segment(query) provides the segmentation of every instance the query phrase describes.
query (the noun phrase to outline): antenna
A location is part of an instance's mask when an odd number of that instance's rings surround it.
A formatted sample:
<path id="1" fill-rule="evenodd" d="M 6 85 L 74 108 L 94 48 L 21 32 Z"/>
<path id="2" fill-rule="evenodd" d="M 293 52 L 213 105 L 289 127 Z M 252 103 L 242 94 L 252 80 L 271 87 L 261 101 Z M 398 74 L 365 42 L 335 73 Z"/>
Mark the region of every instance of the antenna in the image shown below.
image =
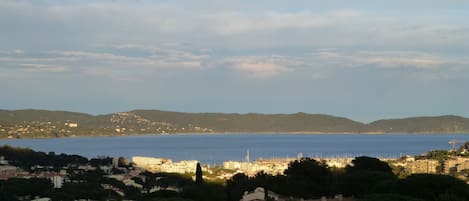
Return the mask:
<path id="1" fill-rule="evenodd" d="M 301 152 L 300 151 L 297 155 L 297 159 L 300 160 L 302 157 L 303 159 L 303 153 Z"/>
<path id="2" fill-rule="evenodd" d="M 456 151 L 456 144 L 459 143 L 463 143 L 464 141 L 452 139 L 453 140 L 451 140 L 448 142 L 451 146 L 451 151 Z"/>
<path id="3" fill-rule="evenodd" d="M 248 148 L 247 150 L 246 157 L 245 158 L 246 162 L 250 162 L 250 153 Z"/>

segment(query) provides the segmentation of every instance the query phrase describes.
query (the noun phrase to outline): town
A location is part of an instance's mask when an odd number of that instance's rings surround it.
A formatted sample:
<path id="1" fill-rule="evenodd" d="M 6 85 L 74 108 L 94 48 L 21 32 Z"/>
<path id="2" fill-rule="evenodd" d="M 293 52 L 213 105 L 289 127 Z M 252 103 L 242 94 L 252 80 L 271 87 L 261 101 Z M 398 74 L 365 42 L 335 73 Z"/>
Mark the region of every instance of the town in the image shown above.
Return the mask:
<path id="1" fill-rule="evenodd" d="M 242 175 L 251 178 L 256 178 L 263 175 L 281 176 L 287 173 L 294 163 L 305 160 L 300 153 L 296 158 L 257 159 L 251 162 L 247 156 L 246 161 L 226 161 L 220 166 L 200 165 L 199 161 L 194 160 L 184 161 L 174 161 L 170 159 L 138 156 L 132 157 L 131 161 L 122 157 L 111 158 L 107 157 L 88 159 L 81 156 L 38 152 L 28 149 L 3 146 L 0 151 L 0 198 L 8 200 L 34 200 L 38 201 L 57 200 L 123 200 L 140 200 L 154 196 L 158 197 L 162 194 L 181 195 L 194 199 L 187 194 L 196 180 L 197 167 L 201 166 L 203 180 L 214 185 L 209 188 L 215 188 L 218 193 L 223 194 L 223 185 L 228 185 Z M 418 174 L 448 175 L 464 182 L 469 182 L 469 142 L 457 150 L 445 151 L 431 151 L 423 155 L 415 156 L 406 156 L 399 158 L 383 158 L 378 160 L 390 167 L 395 175 L 400 178 L 404 178 Z M 312 158 L 307 160 L 316 161 L 321 166 L 334 169 L 345 169 L 356 166 L 356 160 L 361 157 L 349 158 Z M 263 188 L 252 189 L 252 195 L 248 192 L 249 188 L 246 185 L 243 201 L 267 190 Z M 282 200 L 278 194 L 270 191 L 278 200 Z M 46 190 L 36 187 L 41 183 Z M 17 189 L 15 185 L 25 186 L 21 189 Z M 343 195 L 339 194 L 340 199 L 347 200 Z M 76 188 L 83 188 L 83 191 L 77 191 Z M 214 184 L 221 184 L 216 188 Z"/>
<path id="2" fill-rule="evenodd" d="M 157 134 L 180 133 L 211 133 L 215 130 L 189 124 L 184 126 L 180 126 L 164 121 L 153 121 L 136 114 L 129 112 L 121 112 L 101 117 L 90 117 L 85 121 L 83 116 L 79 121 L 76 119 L 55 119 L 51 117 L 46 121 L 40 118 L 32 120 L 11 121 L 0 119 L 0 139 L 3 138 L 11 139 L 16 138 L 39 138 L 62 137 L 91 136 L 127 135 L 134 134 L 144 134 L 153 133 Z M 15 116 L 14 112 L 9 114 Z"/>

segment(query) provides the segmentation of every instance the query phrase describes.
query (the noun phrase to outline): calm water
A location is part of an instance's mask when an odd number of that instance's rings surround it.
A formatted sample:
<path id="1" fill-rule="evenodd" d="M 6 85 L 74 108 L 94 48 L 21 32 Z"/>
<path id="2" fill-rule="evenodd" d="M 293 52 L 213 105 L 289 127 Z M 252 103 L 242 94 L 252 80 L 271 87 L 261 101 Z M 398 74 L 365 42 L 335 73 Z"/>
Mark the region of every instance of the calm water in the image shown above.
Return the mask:
<path id="1" fill-rule="evenodd" d="M 8 144 L 14 146 L 29 147 L 33 149 L 47 152 L 52 151 L 59 153 L 77 154 L 88 157 L 105 156 L 123 156 L 129 158 L 136 156 L 167 157 L 176 160 L 196 159 L 208 164 L 219 164 L 223 161 L 230 160 L 244 160 L 247 150 L 249 150 L 251 159 L 279 157 L 294 157 L 301 152 L 304 156 L 319 157 L 367 155 L 377 157 L 398 157 L 402 155 L 414 155 L 424 153 L 429 150 L 442 149 L 447 150 L 451 148 L 447 141 L 454 139 L 461 141 L 469 141 L 469 134 L 396 134 L 374 135 L 344 134 L 323 134 L 313 135 L 291 134 L 222 134 L 188 135 L 154 135 L 111 137 L 98 137 L 39 139 L 25 139 L 1 140 L 0 144 Z"/>

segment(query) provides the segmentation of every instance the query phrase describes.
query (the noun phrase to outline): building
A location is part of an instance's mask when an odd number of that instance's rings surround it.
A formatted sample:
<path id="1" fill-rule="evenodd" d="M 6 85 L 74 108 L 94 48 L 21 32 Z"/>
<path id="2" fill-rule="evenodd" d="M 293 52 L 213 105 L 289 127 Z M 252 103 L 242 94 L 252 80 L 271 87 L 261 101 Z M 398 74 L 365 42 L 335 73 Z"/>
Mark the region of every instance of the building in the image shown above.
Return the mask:
<path id="1" fill-rule="evenodd" d="M 449 174 L 456 172 L 461 172 L 462 170 L 469 169 L 469 158 L 461 157 L 457 156 L 459 157 L 452 157 L 444 162 L 444 173 Z"/>
<path id="2" fill-rule="evenodd" d="M 64 177 L 59 175 L 54 175 L 56 176 L 49 177 L 49 178 L 53 184 L 54 188 L 62 188 L 64 181 Z"/>
<path id="3" fill-rule="evenodd" d="M 254 190 L 254 191 L 249 193 L 249 192 L 245 191 L 243 196 L 241 200 L 239 201 L 264 201 L 266 200 L 265 197 L 266 194 L 264 188 L 260 187 L 259 187 Z"/>
<path id="4" fill-rule="evenodd" d="M 5 160 L 4 156 L 0 156 L 0 165 L 8 165 L 8 161 L 6 160 Z"/>
<path id="5" fill-rule="evenodd" d="M 439 164 L 439 161 L 437 160 L 425 159 L 421 160 L 417 160 L 411 161 L 413 160 L 406 161 L 405 166 L 405 167 L 408 172 L 412 174 L 419 173 L 429 173 L 433 174 L 437 173 L 437 168 Z"/>
<path id="6" fill-rule="evenodd" d="M 140 156 L 136 156 L 132 157 L 132 162 L 136 164 L 139 167 L 141 167 L 145 169 L 148 168 L 152 168 L 156 166 L 159 166 L 165 163 L 170 163 L 172 162 L 170 159 L 162 158 L 144 157 Z"/>
<path id="7" fill-rule="evenodd" d="M 298 159 L 296 158 L 275 158 L 271 159 L 261 159 L 254 161 L 250 162 L 246 162 L 230 161 L 223 162 L 223 169 L 238 170 L 248 175 L 254 175 L 259 172 L 264 172 L 268 174 L 276 175 L 279 174 L 283 174 L 286 169 L 288 169 L 288 165 L 293 161 Z M 328 166 L 333 167 L 337 167 L 341 168 L 345 167 L 350 164 L 353 158 L 315 158 L 315 160 L 325 162 Z"/>
<path id="8" fill-rule="evenodd" d="M 132 158 L 132 160 L 136 165 L 136 166 L 153 172 L 157 172 L 180 173 L 195 173 L 196 167 L 196 166 L 199 161 L 195 160 L 186 160 L 175 162 L 169 159 L 161 158 L 143 157 L 137 156 Z"/>
<path id="9" fill-rule="evenodd" d="M 65 123 L 65 126 L 68 126 L 70 128 L 77 128 L 78 127 L 78 123 Z"/>
<path id="10" fill-rule="evenodd" d="M 186 161 L 182 161 L 171 163 L 165 163 L 161 165 L 160 166 L 159 168 L 161 172 L 176 173 L 182 173 L 180 174 L 187 173 L 195 173 L 197 164 L 199 162 L 196 160 L 184 160 Z"/>

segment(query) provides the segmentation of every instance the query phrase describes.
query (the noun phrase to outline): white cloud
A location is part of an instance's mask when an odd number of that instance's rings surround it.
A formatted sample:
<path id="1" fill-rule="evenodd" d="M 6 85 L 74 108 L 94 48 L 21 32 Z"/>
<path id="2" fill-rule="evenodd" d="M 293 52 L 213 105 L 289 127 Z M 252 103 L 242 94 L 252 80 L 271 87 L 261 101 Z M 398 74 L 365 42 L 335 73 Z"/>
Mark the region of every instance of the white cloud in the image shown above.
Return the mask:
<path id="1" fill-rule="evenodd" d="M 103 64 L 107 64 L 122 65 L 136 67 L 168 68 L 203 68 L 202 64 L 205 59 L 209 57 L 208 55 L 199 55 L 181 51 L 163 50 L 157 48 L 147 49 L 151 50 L 153 54 L 148 56 L 138 56 L 118 55 L 113 53 L 105 52 L 97 52 L 75 51 L 49 51 L 50 54 L 76 59 L 81 61 L 85 61 Z M 129 49 L 129 46 L 124 47 Z M 131 48 L 138 47 L 136 46 Z"/>
<path id="2" fill-rule="evenodd" d="M 401 67 L 416 68 L 426 69 L 431 68 L 438 68 L 443 64 L 449 62 L 442 58 L 431 54 L 415 52 L 399 51 L 386 51 L 370 52 L 361 52 L 356 55 L 354 60 L 359 64 L 366 65 L 374 65 L 378 67 L 389 68 Z"/>
<path id="3" fill-rule="evenodd" d="M 300 59 L 292 57 L 274 56 L 267 57 L 257 56 L 246 56 L 242 57 L 230 57 L 223 59 L 221 63 L 228 65 L 233 69 L 242 72 L 246 73 L 250 76 L 256 78 L 269 78 L 280 75 L 282 73 L 293 71 L 295 67 L 299 66 L 304 65 Z"/>
<path id="4" fill-rule="evenodd" d="M 25 53 L 25 51 L 20 49 L 17 49 L 13 50 L 0 50 L 0 54 L 12 55 L 17 54 L 15 55 L 20 55 Z"/>
<path id="5" fill-rule="evenodd" d="M 17 49 L 13 51 L 15 54 L 24 54 L 25 52 L 26 51 L 19 49 Z"/>
<path id="6" fill-rule="evenodd" d="M 379 68 L 387 69 L 400 68 L 423 69 L 435 69 L 451 63 L 455 63 L 456 59 L 451 59 L 435 54 L 421 52 L 407 51 L 362 51 L 347 53 L 337 51 L 335 50 L 320 50 L 313 53 L 313 58 L 328 64 L 332 63 L 339 64 L 346 67 L 356 67 Z"/>
<path id="7" fill-rule="evenodd" d="M 65 72 L 69 70 L 68 67 L 64 66 L 53 65 L 41 64 L 19 64 L 19 66 L 24 67 L 23 71 L 32 72 L 51 73 L 56 73 Z"/>

